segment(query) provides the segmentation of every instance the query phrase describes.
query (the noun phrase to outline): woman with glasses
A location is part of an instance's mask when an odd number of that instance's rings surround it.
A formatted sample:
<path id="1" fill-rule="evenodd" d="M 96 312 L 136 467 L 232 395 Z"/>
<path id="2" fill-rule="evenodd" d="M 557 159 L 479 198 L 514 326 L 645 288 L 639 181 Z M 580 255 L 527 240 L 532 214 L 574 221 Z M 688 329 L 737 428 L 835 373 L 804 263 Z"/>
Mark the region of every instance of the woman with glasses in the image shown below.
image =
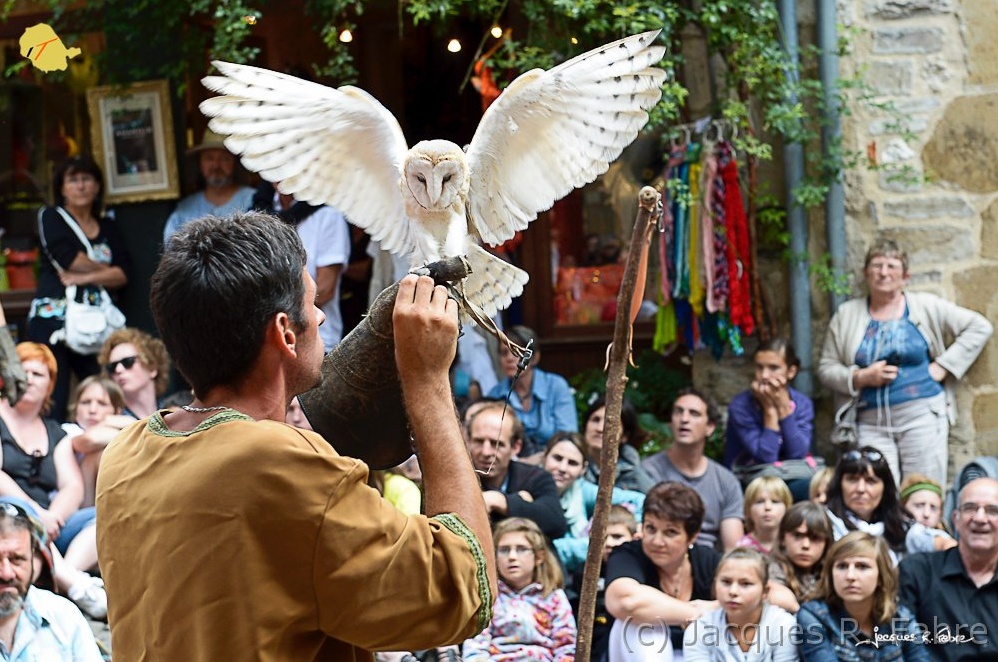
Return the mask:
<path id="1" fill-rule="evenodd" d="M 165 393 L 169 384 L 170 359 L 162 341 L 140 330 L 129 327 L 114 332 L 105 342 L 98 356 L 99 363 L 108 376 L 118 385 L 124 395 L 125 407 L 122 413 L 140 420 L 147 417 L 161 407 L 160 399 Z"/>
<path id="2" fill-rule="evenodd" d="M 84 490 L 82 475 L 74 455 L 71 441 L 56 421 L 45 417 L 49 411 L 57 374 L 56 358 L 48 347 L 40 343 L 24 342 L 16 347 L 29 384 L 24 394 L 13 407 L 5 400 L 0 400 L 0 446 L 3 452 L 0 467 L 0 496 L 20 499 L 34 509 L 60 554 L 64 555 L 66 572 L 56 576 L 57 582 L 79 606 L 97 619 L 106 615 L 106 598 L 101 580 L 84 573 L 97 564 L 94 508 L 80 509 Z"/>
<path id="3" fill-rule="evenodd" d="M 871 446 L 844 453 L 838 463 L 828 488 L 826 507 L 832 526 L 833 538 L 838 540 L 850 532 L 858 530 L 883 538 L 887 543 L 895 564 L 904 553 L 934 550 L 934 534 L 924 525 L 914 521 L 905 511 L 886 459 L 880 451 Z"/>
<path id="4" fill-rule="evenodd" d="M 960 307 L 930 293 L 905 291 L 910 279 L 907 254 L 894 240 L 881 239 L 868 250 L 863 268 L 869 296 L 850 300 L 839 307 L 830 321 L 817 371 L 821 382 L 836 393 L 841 415 L 855 407 L 858 445 L 876 447 L 886 459 L 896 485 L 909 473 L 922 473 L 941 483 L 946 483 L 949 425 L 955 421 L 954 386 L 975 361 L 994 329 L 980 313 Z"/>
<path id="5" fill-rule="evenodd" d="M 102 215 L 102 174 L 100 168 L 88 157 L 75 157 L 63 163 L 54 175 L 55 206 L 46 208 L 39 213 L 39 238 L 42 249 L 37 287 L 28 315 L 27 339 L 48 345 L 57 359 L 58 376 L 53 393 L 53 416 L 61 422 L 65 420 L 71 372 L 81 379 L 98 372 L 98 366 L 94 356 L 77 354 L 61 342 L 53 343 L 50 337 L 65 326 L 66 287 L 72 285 L 84 288 L 88 286 L 102 286 L 112 293 L 127 285 L 131 262 L 122 235 L 111 218 Z M 88 239 L 89 249 L 79 237 L 77 229 Z"/>
<path id="6" fill-rule="evenodd" d="M 909 609 L 898 603 L 898 577 L 890 557 L 890 550 L 885 540 L 868 533 L 854 531 L 834 543 L 829 550 L 813 599 L 803 604 L 797 616 L 802 641 L 800 651 L 804 662 L 836 662 L 854 660 L 917 662 L 927 662 L 931 659 L 923 642 L 923 630 Z"/>

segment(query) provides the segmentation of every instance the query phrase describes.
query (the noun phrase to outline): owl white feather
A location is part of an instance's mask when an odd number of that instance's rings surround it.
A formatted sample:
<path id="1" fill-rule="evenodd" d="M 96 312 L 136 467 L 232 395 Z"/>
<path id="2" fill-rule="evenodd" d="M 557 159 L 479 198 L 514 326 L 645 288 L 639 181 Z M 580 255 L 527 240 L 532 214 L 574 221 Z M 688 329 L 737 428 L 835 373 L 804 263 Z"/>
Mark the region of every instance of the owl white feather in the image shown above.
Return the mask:
<path id="1" fill-rule="evenodd" d="M 567 194 L 602 175 L 647 122 L 647 111 L 659 101 L 666 72 L 653 66 L 663 58 L 666 49 L 652 45 L 659 31 L 651 31 L 614 42 L 576 57 L 548 70 L 535 69 L 518 76 L 485 112 L 466 154 L 457 144 L 443 140 L 422 141 L 409 149 L 399 124 L 386 108 L 364 91 L 349 85 L 335 89 L 256 67 L 220 62 L 213 63 L 223 75 L 204 78 L 205 87 L 222 94 L 199 105 L 213 131 L 226 136 L 225 144 L 249 168 L 297 200 L 336 207 L 391 252 L 408 256 L 413 267 L 455 255 L 466 256 L 473 272 L 464 283 L 465 298 L 488 317 L 507 307 L 529 280 L 525 272 L 483 250 L 480 244 L 500 245 Z"/>

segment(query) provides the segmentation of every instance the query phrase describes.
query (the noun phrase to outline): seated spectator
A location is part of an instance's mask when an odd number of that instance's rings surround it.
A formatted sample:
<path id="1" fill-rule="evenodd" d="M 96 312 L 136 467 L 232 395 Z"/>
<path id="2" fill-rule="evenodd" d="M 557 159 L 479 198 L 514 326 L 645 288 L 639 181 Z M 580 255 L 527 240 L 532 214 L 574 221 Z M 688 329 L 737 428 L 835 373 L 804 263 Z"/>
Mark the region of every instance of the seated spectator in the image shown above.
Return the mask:
<path id="1" fill-rule="evenodd" d="M 42 416 L 49 412 L 50 398 L 55 381 L 56 361 L 48 347 L 38 343 L 27 342 L 18 344 L 17 351 L 28 379 L 28 389 L 13 408 L 4 400 L 0 401 L 0 442 L 2 446 L 2 463 L 0 467 L 0 496 L 18 498 L 35 510 L 60 554 L 65 555 L 66 572 L 56 578 L 59 587 L 92 616 L 99 619 L 106 614 L 106 597 L 101 580 L 84 572 L 97 564 L 95 529 L 96 516 L 93 508 L 79 509 L 83 495 L 82 475 L 73 453 L 72 443 L 57 422 Z"/>
<path id="2" fill-rule="evenodd" d="M 958 544 L 956 548 L 924 554 L 911 555 L 903 560 L 900 566 L 900 602 L 914 610 L 916 620 L 929 625 L 927 647 L 934 658 L 946 662 L 992 661 L 998 659 L 998 541 L 998 481 L 990 478 L 979 478 L 967 484 L 959 493 L 958 507 L 953 514 L 954 528 L 957 534 Z"/>
<path id="3" fill-rule="evenodd" d="M 606 608 L 615 619 L 609 638 L 610 660 L 618 658 L 616 651 L 633 650 L 638 642 L 660 655 L 669 644 L 677 652 L 683 649 L 683 629 L 689 622 L 720 606 L 712 597 L 713 579 L 721 556 L 711 547 L 694 544 L 704 518 L 704 504 L 696 490 L 677 482 L 662 482 L 647 493 L 644 507 L 641 539 L 619 545 L 609 557 L 606 575 Z M 635 630 L 644 624 L 639 641 Z"/>
<path id="4" fill-rule="evenodd" d="M 621 411 L 621 434 L 614 486 L 645 493 L 658 482 L 639 466 L 641 461 L 638 449 L 648 437 L 648 433 L 641 429 L 635 410 L 629 401 L 624 398 Z M 600 472 L 605 419 L 605 397 L 600 397 L 590 405 L 585 415 L 584 439 L 588 448 L 589 465 L 585 474 L 585 480 L 598 485 Z"/>
<path id="5" fill-rule="evenodd" d="M 541 451 L 547 440 L 557 431 L 578 432 L 578 418 L 573 391 L 566 380 L 557 374 L 546 372 L 537 367 L 542 356 L 536 332 L 524 326 L 514 326 L 504 332 L 511 341 L 523 347 L 532 340 L 532 359 L 513 384 L 517 372 L 519 359 L 502 343 L 499 350 L 501 370 L 505 377 L 487 393 L 490 397 L 505 399 L 509 393 L 509 407 L 516 413 L 524 428 L 524 456 L 530 456 Z"/>
<path id="6" fill-rule="evenodd" d="M 928 662 L 930 658 L 922 641 L 923 630 L 909 609 L 897 602 L 897 575 L 892 562 L 890 548 L 885 540 L 861 531 L 853 531 L 831 546 L 813 600 L 804 603 L 796 616 L 803 631 L 802 656 L 806 662 L 837 662 L 841 660 L 902 660 L 906 662 Z"/>
<path id="7" fill-rule="evenodd" d="M 586 468 L 583 439 L 576 433 L 559 432 L 554 435 L 548 443 L 544 456 L 544 468 L 552 475 L 560 496 L 560 501 L 568 527 L 567 535 L 553 542 L 566 572 L 573 573 L 585 563 L 589 540 L 589 527 L 595 508 L 598 489 L 596 485 L 579 479 Z M 628 504 L 640 518 L 644 494 L 614 487 L 611 497 L 612 504 Z"/>
<path id="8" fill-rule="evenodd" d="M 879 451 L 871 447 L 865 447 L 858 450 L 848 451 L 840 458 L 828 490 L 828 500 L 826 506 L 833 528 L 833 536 L 837 541 L 850 531 L 859 530 L 885 538 L 891 550 L 891 556 L 896 562 L 904 552 L 933 551 L 935 536 L 928 528 L 907 516 L 901 505 L 899 495 L 887 461 Z"/>
<path id="9" fill-rule="evenodd" d="M 943 505 L 943 494 L 942 487 L 932 479 L 922 474 L 911 474 L 902 481 L 901 488 L 901 498 L 902 506 L 909 515 L 917 522 L 925 526 L 933 538 L 933 549 L 924 551 L 937 551 L 955 547 L 957 543 L 950 533 L 942 519 Z"/>
<path id="10" fill-rule="evenodd" d="M 716 599 L 722 606 L 701 616 L 686 629 L 684 637 L 683 658 L 686 662 L 744 662 L 748 660 L 766 660 L 774 662 L 796 662 L 798 658 L 797 646 L 793 639 L 796 619 L 786 611 L 767 602 L 768 566 L 767 559 L 759 552 L 745 548 L 736 548 L 724 556 L 718 565 L 714 585 Z"/>
<path id="11" fill-rule="evenodd" d="M 673 441 L 669 448 L 645 459 L 640 466 L 655 480 L 682 482 L 697 491 L 706 506 L 702 527 L 696 540 L 697 544 L 731 550 L 744 535 L 742 492 L 738 481 L 730 471 L 704 454 L 707 439 L 714 431 L 719 419 L 717 408 L 708 396 L 693 388 L 687 388 L 680 391 L 672 407 L 671 428 Z"/>
<path id="12" fill-rule="evenodd" d="M 611 552 L 621 545 L 636 539 L 638 531 L 638 521 L 633 513 L 624 505 L 612 505 L 609 511 L 606 530 L 606 537 L 595 598 L 593 627 L 591 636 L 590 659 L 596 662 L 606 660 L 610 630 L 613 622 L 613 617 L 607 612 L 605 597 L 607 563 Z M 573 572 L 571 585 L 575 590 L 567 591 L 574 613 L 578 615 L 580 595 L 578 591 L 582 584 L 585 567 L 579 567 Z"/>
<path id="13" fill-rule="evenodd" d="M 82 507 L 90 507 L 95 505 L 95 489 L 100 459 L 107 444 L 126 426 L 137 420 L 129 416 L 123 415 L 124 403 L 123 395 L 117 385 L 107 377 L 100 375 L 93 375 L 81 381 L 75 390 L 70 405 L 70 418 L 75 423 L 67 423 L 62 426 L 71 442 L 82 472 L 84 491 Z"/>
<path id="14" fill-rule="evenodd" d="M 516 662 L 527 659 L 546 660 L 553 662 L 570 662 L 574 659 L 576 643 L 576 626 L 568 600 L 562 588 L 562 574 L 558 564 L 551 556 L 543 535 L 535 523 L 524 518 L 509 518 L 496 525 L 493 537 L 497 556 L 498 592 L 494 605 L 492 621 L 484 631 L 463 644 L 463 659 L 467 662 Z"/>
<path id="15" fill-rule="evenodd" d="M 114 332 L 107 338 L 97 358 L 101 366 L 122 391 L 125 401 L 124 414 L 139 419 L 147 418 L 163 405 L 159 400 L 165 393 L 169 383 L 170 361 L 163 342 L 138 329 L 129 327 Z"/>
<path id="16" fill-rule="evenodd" d="M 373 487 L 390 503 L 403 514 L 410 515 L 417 515 L 421 513 L 422 496 L 419 486 L 409 479 L 396 472 L 394 468 L 386 470 L 371 470 L 368 479 L 368 484 Z"/>
<path id="17" fill-rule="evenodd" d="M 826 551 L 832 542 L 832 526 L 824 508 L 819 504 L 806 501 L 793 504 L 784 517 L 779 530 L 779 547 L 773 552 L 769 572 L 770 577 L 776 582 L 789 589 L 798 603 L 802 602 L 814 589 L 821 574 Z M 796 613 L 796 607 L 791 612 Z"/>
<path id="18" fill-rule="evenodd" d="M 0 499 L 0 580 L 9 589 L 0 593 L 0 652 L 6 660 L 72 660 L 76 662 L 101 662 L 103 658 L 97 645 L 92 630 L 76 606 L 58 595 L 32 585 L 35 570 L 34 559 L 45 557 L 44 528 L 34 514 L 19 505 Z"/>
<path id="19" fill-rule="evenodd" d="M 305 415 L 297 395 L 291 401 L 286 413 L 285 421 L 287 424 L 300 429 L 308 430 L 312 430 L 310 423 Z"/>
<path id="20" fill-rule="evenodd" d="M 769 554 L 778 542 L 781 522 L 792 502 L 792 496 L 787 486 L 781 479 L 770 476 L 761 476 L 749 482 L 744 495 L 744 509 L 747 534 L 739 541 L 736 546 L 752 548 L 763 554 Z"/>
<path id="21" fill-rule="evenodd" d="M 504 409 L 503 402 L 490 402 L 477 409 L 467 421 L 467 445 L 476 469 L 480 474 L 484 499 L 493 523 L 508 517 L 522 517 L 533 520 L 549 539 L 561 538 L 567 531 L 567 525 L 559 500 L 557 488 L 551 476 L 541 468 L 512 460 L 523 448 L 523 428 L 515 413 Z"/>
<path id="22" fill-rule="evenodd" d="M 827 490 L 835 471 L 833 467 L 826 466 L 818 471 L 811 479 L 809 487 L 809 500 L 823 505 L 827 503 Z"/>
<path id="23" fill-rule="evenodd" d="M 734 397 L 729 406 L 723 464 L 730 469 L 768 464 L 778 461 L 804 458 L 811 451 L 814 411 L 812 399 L 789 386 L 799 368 L 800 363 L 791 343 L 780 337 L 760 344 L 754 355 L 755 375 L 750 388 Z M 796 479 L 788 485 L 796 500 L 804 500 L 808 487 L 807 479 Z"/>

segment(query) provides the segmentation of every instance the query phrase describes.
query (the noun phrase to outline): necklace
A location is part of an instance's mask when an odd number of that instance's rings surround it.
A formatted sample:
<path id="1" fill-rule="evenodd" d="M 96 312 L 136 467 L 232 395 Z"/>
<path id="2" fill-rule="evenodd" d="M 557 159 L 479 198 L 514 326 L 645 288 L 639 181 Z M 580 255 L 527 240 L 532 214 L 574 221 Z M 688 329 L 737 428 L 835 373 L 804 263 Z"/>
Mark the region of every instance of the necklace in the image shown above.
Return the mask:
<path id="1" fill-rule="evenodd" d="M 196 407 L 188 405 L 182 405 L 181 408 L 186 411 L 193 413 L 205 413 L 213 411 L 220 411 L 225 410 L 230 408 L 226 406 Z"/>
<path id="2" fill-rule="evenodd" d="M 660 585 L 668 595 L 670 595 L 675 598 L 678 598 L 688 577 L 684 571 L 688 560 L 688 555 L 684 558 L 676 572 L 678 579 L 675 579 L 670 589 L 665 588 L 664 581 L 660 581 Z"/>

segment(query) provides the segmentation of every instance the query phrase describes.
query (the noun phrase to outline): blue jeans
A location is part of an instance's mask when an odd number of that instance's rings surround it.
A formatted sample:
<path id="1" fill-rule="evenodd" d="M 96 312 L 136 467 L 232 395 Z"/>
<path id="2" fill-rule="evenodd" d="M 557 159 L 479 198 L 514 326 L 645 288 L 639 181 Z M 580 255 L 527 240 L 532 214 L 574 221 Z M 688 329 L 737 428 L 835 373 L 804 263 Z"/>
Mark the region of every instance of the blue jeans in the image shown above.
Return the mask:
<path id="1" fill-rule="evenodd" d="M 74 512 L 68 519 L 62 528 L 59 537 L 55 540 L 55 544 L 60 553 L 64 555 L 73 539 L 84 529 L 96 523 L 96 512 L 94 507 L 87 507 Z"/>

